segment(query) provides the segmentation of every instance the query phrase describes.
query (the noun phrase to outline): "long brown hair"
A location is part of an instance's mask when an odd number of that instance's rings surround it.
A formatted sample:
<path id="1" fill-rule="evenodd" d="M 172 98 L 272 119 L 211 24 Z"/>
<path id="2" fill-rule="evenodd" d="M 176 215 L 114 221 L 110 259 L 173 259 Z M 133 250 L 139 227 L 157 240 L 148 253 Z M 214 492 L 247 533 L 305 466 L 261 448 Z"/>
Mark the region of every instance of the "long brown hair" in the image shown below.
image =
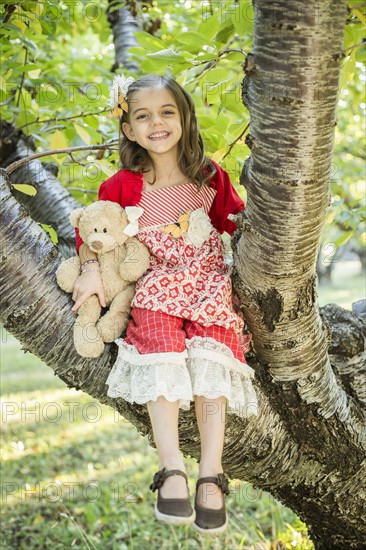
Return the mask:
<path id="1" fill-rule="evenodd" d="M 209 181 L 216 172 L 216 168 L 204 153 L 203 141 L 198 128 L 194 104 L 188 93 L 173 79 L 169 77 L 151 74 L 143 77 L 133 82 L 128 89 L 126 100 L 130 112 L 133 94 L 145 88 L 163 87 L 169 91 L 175 99 L 181 119 L 182 135 L 178 143 L 178 165 L 182 173 L 186 175 L 199 189 Z M 124 110 L 119 124 L 123 135 L 119 149 L 120 158 L 123 168 L 134 172 L 145 173 L 152 161 L 147 151 L 136 142 L 129 140 L 122 130 L 123 122 L 130 123 L 128 114 Z"/>

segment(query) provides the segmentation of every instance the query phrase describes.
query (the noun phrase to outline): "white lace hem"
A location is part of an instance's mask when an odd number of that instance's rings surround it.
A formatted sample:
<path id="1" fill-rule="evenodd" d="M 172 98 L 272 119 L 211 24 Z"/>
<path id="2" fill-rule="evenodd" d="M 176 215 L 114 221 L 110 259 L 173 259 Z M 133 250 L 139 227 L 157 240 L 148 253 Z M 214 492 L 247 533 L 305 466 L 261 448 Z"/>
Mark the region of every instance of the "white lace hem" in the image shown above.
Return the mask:
<path id="1" fill-rule="evenodd" d="M 258 414 L 258 407 L 256 394 L 251 381 L 254 375 L 253 369 L 235 358 L 231 350 L 225 345 L 211 338 L 194 337 L 190 340 L 186 340 L 187 350 L 180 353 L 164 353 L 140 354 L 134 346 L 127 344 L 121 339 L 115 340 L 119 347 L 118 357 L 108 377 L 106 383 L 109 387 L 107 394 L 113 398 L 121 397 L 131 403 L 144 404 L 151 400 L 155 401 L 159 396 L 163 396 L 169 401 L 179 401 L 179 406 L 184 410 L 188 410 L 195 395 L 203 396 L 209 399 L 215 399 L 223 395 L 227 400 L 227 412 L 236 414 L 241 417 L 247 417 Z"/>
<path id="2" fill-rule="evenodd" d="M 113 398 L 121 397 L 131 403 L 145 404 L 150 400 L 155 401 L 159 396 L 163 396 L 170 402 L 179 401 L 179 406 L 185 410 L 189 410 L 193 397 L 190 377 L 186 365 L 187 351 L 181 352 L 142 354 L 132 345 L 126 343 L 121 339 L 116 339 L 119 349 L 118 357 L 105 383 L 110 386 L 106 394 Z"/>
<path id="3" fill-rule="evenodd" d="M 242 417 L 249 417 L 258 414 L 258 405 L 256 393 L 252 383 L 254 376 L 254 370 L 248 365 L 237 360 L 230 349 L 225 345 L 211 338 L 194 337 L 190 340 L 186 340 L 188 355 L 187 365 L 189 370 L 192 384 L 192 391 L 194 395 L 202 395 L 210 399 L 215 399 L 223 395 L 227 400 L 227 412 Z"/>

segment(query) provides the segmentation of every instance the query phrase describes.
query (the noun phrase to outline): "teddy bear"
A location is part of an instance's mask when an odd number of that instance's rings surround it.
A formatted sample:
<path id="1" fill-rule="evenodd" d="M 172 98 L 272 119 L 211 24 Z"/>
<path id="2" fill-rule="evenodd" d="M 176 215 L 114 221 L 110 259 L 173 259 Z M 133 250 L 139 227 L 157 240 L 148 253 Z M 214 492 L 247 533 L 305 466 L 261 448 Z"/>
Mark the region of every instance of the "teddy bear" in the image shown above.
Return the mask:
<path id="1" fill-rule="evenodd" d="M 122 208 L 118 203 L 107 201 L 98 201 L 84 208 L 78 208 L 71 213 L 69 218 L 72 225 L 79 230 L 80 235 L 84 242 L 96 254 L 100 269 L 108 311 L 101 317 L 101 306 L 97 295 L 93 295 L 86 300 L 78 310 L 78 316 L 74 326 L 74 345 L 79 355 L 90 358 L 95 358 L 101 355 L 104 349 L 104 343 L 111 342 L 118 338 L 126 327 L 129 319 L 130 309 L 135 290 L 135 283 L 150 266 L 149 249 L 133 236 L 138 232 L 138 218 L 143 210 L 139 207 L 130 207 Z M 74 286 L 81 274 L 79 257 L 75 256 L 61 262 L 56 272 L 56 280 L 61 289 L 69 293 L 73 292 Z M 95 269 L 95 262 L 83 269 Z"/>

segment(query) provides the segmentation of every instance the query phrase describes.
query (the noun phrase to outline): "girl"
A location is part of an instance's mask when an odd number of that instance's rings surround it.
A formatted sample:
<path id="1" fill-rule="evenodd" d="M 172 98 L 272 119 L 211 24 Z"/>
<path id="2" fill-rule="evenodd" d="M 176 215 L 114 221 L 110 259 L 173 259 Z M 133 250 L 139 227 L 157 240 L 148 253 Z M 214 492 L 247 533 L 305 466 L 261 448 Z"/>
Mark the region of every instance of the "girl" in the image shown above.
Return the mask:
<path id="1" fill-rule="evenodd" d="M 118 88 L 119 105 L 114 109 L 121 112 L 121 128 L 123 135 L 120 147 L 122 169 L 102 184 L 99 191 L 99 200 L 115 201 L 124 206 L 138 206 L 139 226 L 137 237 L 149 248 L 151 257 L 150 268 L 137 284 L 125 340 L 118 338 L 119 354 L 107 380 L 109 396 L 122 398 L 132 403 L 147 404 L 160 463 L 150 488 L 159 491 L 154 513 L 158 519 L 168 524 L 191 524 L 200 533 L 217 535 L 226 529 L 227 521 L 223 495 L 228 493 L 228 482 L 223 472 L 221 461 L 223 451 L 226 409 L 244 418 L 257 413 L 257 400 L 251 381 L 254 372 L 246 363 L 243 353 L 243 319 L 233 310 L 230 268 L 224 262 L 224 246 L 220 235 L 225 231 L 231 234 L 237 227 L 230 217 L 242 210 L 245 205 L 232 186 L 226 172 L 204 156 L 203 143 L 197 125 L 194 104 L 183 88 L 171 78 L 151 75 L 136 80 L 117 77 L 113 89 Z M 178 422 L 179 407 L 186 410 L 193 399 L 201 440 L 201 454 L 194 509 L 190 503 L 183 459 L 179 449 Z M 105 305 L 102 284 L 95 255 L 77 237 L 83 275 L 74 292 L 74 312 L 92 294 L 98 294 L 101 305 Z"/>

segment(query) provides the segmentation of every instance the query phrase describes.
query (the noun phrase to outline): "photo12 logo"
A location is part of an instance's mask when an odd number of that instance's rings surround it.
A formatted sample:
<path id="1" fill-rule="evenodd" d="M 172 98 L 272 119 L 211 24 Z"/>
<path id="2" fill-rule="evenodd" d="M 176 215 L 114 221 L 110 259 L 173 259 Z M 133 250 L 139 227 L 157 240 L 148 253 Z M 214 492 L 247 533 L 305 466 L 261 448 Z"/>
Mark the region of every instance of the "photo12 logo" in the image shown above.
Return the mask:
<path id="1" fill-rule="evenodd" d="M 114 481 L 108 484 L 102 484 L 95 480 L 83 482 L 77 481 L 54 480 L 56 481 L 29 483 L 31 482 L 1 481 L 1 500 L 2 504 L 9 503 L 14 500 L 17 502 L 24 502 L 31 501 L 36 502 L 53 503 L 65 501 L 69 503 L 84 501 L 82 502 L 94 503 L 102 500 L 103 496 L 106 492 L 110 493 L 112 503 L 132 503 L 140 501 L 140 488 L 138 484 L 132 481 L 124 483 Z"/>
<path id="2" fill-rule="evenodd" d="M 80 403 L 76 401 L 65 401 L 61 404 L 54 401 L 43 403 L 37 401 L 27 402 L 1 401 L 1 423 L 17 422 L 24 423 L 42 423 L 40 422 L 55 423 L 65 421 L 69 423 L 73 423 L 82 419 L 86 422 L 91 423 L 97 423 L 102 419 L 103 413 L 103 409 L 101 405 L 98 401 L 92 401 L 88 403 Z M 125 419 L 119 414 L 117 410 L 114 410 L 113 423 L 125 422 Z"/>

